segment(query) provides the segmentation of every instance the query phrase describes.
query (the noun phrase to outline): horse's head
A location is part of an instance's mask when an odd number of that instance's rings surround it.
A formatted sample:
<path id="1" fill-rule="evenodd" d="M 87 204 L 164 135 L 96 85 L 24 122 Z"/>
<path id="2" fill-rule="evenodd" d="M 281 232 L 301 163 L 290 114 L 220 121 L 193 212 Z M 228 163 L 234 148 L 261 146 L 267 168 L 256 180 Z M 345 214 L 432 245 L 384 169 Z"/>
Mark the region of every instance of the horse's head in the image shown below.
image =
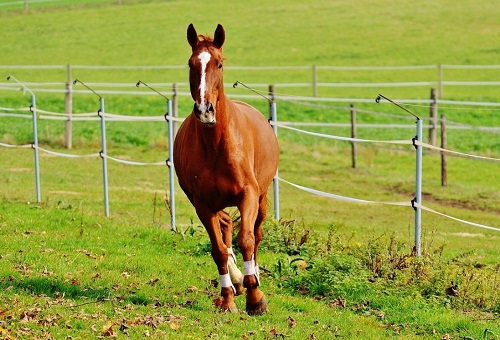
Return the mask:
<path id="1" fill-rule="evenodd" d="M 187 30 L 187 39 L 192 49 L 192 54 L 189 60 L 190 76 L 190 89 L 192 97 L 195 102 L 193 111 L 198 119 L 203 123 L 210 124 L 215 124 L 216 120 L 216 105 L 218 100 L 223 94 L 223 65 L 222 46 L 225 40 L 225 33 L 223 27 L 219 24 L 216 29 L 213 39 L 207 36 L 199 36 L 191 23 Z"/>

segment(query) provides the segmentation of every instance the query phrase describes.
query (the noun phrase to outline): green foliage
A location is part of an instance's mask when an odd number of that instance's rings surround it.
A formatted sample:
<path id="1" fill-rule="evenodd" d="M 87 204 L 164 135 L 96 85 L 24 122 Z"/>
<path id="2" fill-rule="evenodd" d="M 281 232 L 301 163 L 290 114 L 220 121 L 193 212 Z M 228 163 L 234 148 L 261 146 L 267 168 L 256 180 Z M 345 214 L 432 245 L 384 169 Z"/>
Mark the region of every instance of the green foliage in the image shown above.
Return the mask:
<path id="1" fill-rule="evenodd" d="M 422 256 L 416 257 L 409 245 L 396 239 L 393 234 L 388 238 L 384 235 L 372 240 L 363 245 L 348 238 L 346 242 L 335 236 L 336 230 L 332 228 L 328 237 L 317 244 L 322 244 L 321 250 L 313 256 L 305 257 L 280 257 L 274 266 L 273 275 L 280 283 L 280 287 L 293 292 L 327 301 L 331 305 L 341 309 L 348 308 L 358 313 L 375 316 L 388 326 L 399 332 L 401 324 L 418 332 L 431 334 L 436 326 L 432 321 L 422 316 L 415 318 L 418 314 L 449 314 L 449 310 L 464 311 L 473 314 L 480 318 L 498 317 L 499 299 L 496 293 L 500 280 L 499 264 L 485 265 L 479 261 L 476 254 L 466 253 L 447 261 L 442 259 L 443 245 L 435 249 L 427 248 Z M 471 321 L 460 318 L 456 320 L 447 320 L 448 328 L 458 330 L 461 335 L 471 328 Z"/>
<path id="2" fill-rule="evenodd" d="M 62 159 L 41 154 L 43 202 L 34 204 L 33 155 L 31 150 L 1 148 L 0 161 L 0 338 L 95 338 L 99 337 L 210 338 L 355 338 L 378 339 L 392 336 L 434 338 L 498 339 L 500 332 L 498 237 L 493 231 L 473 229 L 437 216 L 424 214 L 424 255 L 415 258 L 412 249 L 412 211 L 389 207 L 360 206 L 312 196 L 281 185 L 282 221 L 265 221 L 265 235 L 259 254 L 263 288 L 271 305 L 269 314 L 256 318 L 218 313 L 215 301 L 219 296 L 216 270 L 210 255 L 211 245 L 189 202 L 176 187 L 178 233 L 170 231 L 165 167 L 133 167 L 109 163 L 111 218 L 102 218 L 101 159 Z M 184 65 L 190 50 L 185 40 L 185 28 L 192 20 L 200 31 L 211 33 L 220 20 L 227 30 L 226 66 L 315 65 L 349 65 L 497 64 L 500 51 L 494 38 L 500 27 L 494 14 L 497 4 L 490 1 L 403 2 L 387 4 L 369 1 L 351 2 L 250 1 L 239 3 L 122 0 L 123 5 L 115 7 L 116 1 L 66 1 L 33 3 L 27 15 L 18 7 L 0 6 L 3 64 Z M 410 200 L 413 194 L 414 154 L 405 150 L 362 145 L 358 149 L 360 157 L 357 169 L 351 169 L 349 145 L 310 137 L 280 129 L 281 159 L 280 176 L 300 184 L 343 195 L 385 201 Z M 438 154 L 425 154 L 424 202 L 457 216 L 489 225 L 497 224 L 500 200 L 496 164 L 453 158 L 449 160 L 449 187 L 439 187 Z M 148 162 L 166 159 L 166 123 L 108 122 L 108 154 Z M 408 139 L 414 136 L 414 121 L 404 120 L 400 109 L 379 103 L 358 104 L 358 123 L 408 123 L 408 129 L 358 129 L 359 139 Z M 133 85 L 139 79 L 149 82 L 187 82 L 187 70 L 87 70 L 75 68 L 72 77 L 91 82 L 121 82 Z M 320 82 L 436 81 L 437 71 L 322 71 L 318 73 Z M 330 106 L 278 101 L 279 120 L 298 122 L 350 123 L 349 110 Z M 449 130 L 448 145 L 451 149 L 497 157 L 500 149 L 499 139 L 482 130 Z M 161 117 L 166 107 L 161 97 L 106 95 L 106 112 Z M 227 68 L 224 79 L 248 83 L 311 82 L 311 70 L 254 72 Z M 374 97 L 381 91 L 393 98 L 428 98 L 428 88 L 357 88 L 320 88 L 320 97 Z M 85 154 L 100 151 L 100 122 L 73 122 L 74 153 Z M 500 118 L 494 110 L 440 108 L 450 121 L 473 126 L 500 126 Z M 0 118 L 0 141 L 14 144 L 32 143 L 31 119 Z M 497 87 L 445 87 L 443 96 L 448 99 L 497 101 Z M 39 143 L 63 152 L 64 121 L 39 120 Z M 14 74 L 23 81 L 67 82 L 66 68 L 45 70 L 5 69 L 0 72 Z M 498 81 L 498 71 L 447 70 L 444 79 Z M 63 113 L 64 96 L 36 91 L 38 108 Z M 28 107 L 30 99 L 18 92 L 0 90 L 0 107 Z M 96 112 L 99 104 L 93 95 L 74 93 L 73 112 Z M 310 131 L 349 136 L 349 127 L 307 127 Z M 186 96 L 179 99 L 180 117 L 189 113 L 193 102 Z M 276 93 L 305 95 L 302 90 L 278 87 Z M 428 106 L 410 106 L 420 117 L 428 116 Z M 268 102 L 252 100 L 253 104 L 267 116 Z M 388 117 L 370 114 L 362 111 L 387 111 Z M 227 89 L 228 94 L 248 94 L 240 89 Z M 238 307 L 244 308 L 243 298 L 237 298 Z"/>

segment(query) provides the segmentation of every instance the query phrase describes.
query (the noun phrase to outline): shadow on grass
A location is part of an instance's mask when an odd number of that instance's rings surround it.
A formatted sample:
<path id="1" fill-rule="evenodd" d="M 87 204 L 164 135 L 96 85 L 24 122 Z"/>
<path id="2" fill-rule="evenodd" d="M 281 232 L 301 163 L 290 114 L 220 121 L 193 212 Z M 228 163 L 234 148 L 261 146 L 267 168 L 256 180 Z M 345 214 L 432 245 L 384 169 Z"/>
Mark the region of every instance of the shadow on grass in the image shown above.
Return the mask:
<path id="1" fill-rule="evenodd" d="M 63 296 L 67 299 L 79 299 L 100 300 L 109 299 L 112 294 L 112 289 L 104 288 L 95 289 L 91 287 L 83 287 L 77 284 L 66 283 L 48 278 L 25 278 L 27 279 L 14 280 L 10 281 L 4 280 L 0 280 L 0 290 L 10 290 L 16 292 L 24 292 L 35 295 L 44 295 L 53 298 L 61 297 Z M 135 305 L 147 305 L 152 302 L 147 296 L 141 293 L 131 293 L 116 297 L 120 300 L 129 302 Z"/>
<path id="2" fill-rule="evenodd" d="M 110 294 L 110 290 L 106 288 L 94 289 L 90 287 L 82 287 L 78 285 L 63 282 L 47 278 L 28 278 L 19 280 L 17 279 L 11 281 L 1 280 L 0 283 L 0 289 L 5 290 L 9 289 L 20 292 L 21 291 L 37 295 L 45 295 L 49 297 L 56 298 L 62 296 L 66 298 L 85 298 L 97 300 L 101 299 L 108 298 Z"/>

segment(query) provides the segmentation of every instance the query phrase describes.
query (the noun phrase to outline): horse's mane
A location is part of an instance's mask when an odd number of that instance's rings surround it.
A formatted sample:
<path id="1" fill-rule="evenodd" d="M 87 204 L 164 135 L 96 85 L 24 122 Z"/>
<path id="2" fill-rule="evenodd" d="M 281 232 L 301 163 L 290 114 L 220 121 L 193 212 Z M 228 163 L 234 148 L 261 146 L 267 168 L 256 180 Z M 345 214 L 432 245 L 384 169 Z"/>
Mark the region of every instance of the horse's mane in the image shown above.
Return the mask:
<path id="1" fill-rule="evenodd" d="M 198 37 L 199 43 L 203 44 L 208 47 L 208 45 L 213 43 L 213 38 L 211 36 L 207 35 L 199 34 Z M 225 59 L 227 58 L 223 57 L 224 60 L 227 60 Z M 222 52 L 222 49 L 221 50 Z"/>
<path id="2" fill-rule="evenodd" d="M 211 36 L 207 35 L 199 34 L 198 37 L 199 41 L 202 42 L 211 43 L 213 42 L 213 38 Z"/>

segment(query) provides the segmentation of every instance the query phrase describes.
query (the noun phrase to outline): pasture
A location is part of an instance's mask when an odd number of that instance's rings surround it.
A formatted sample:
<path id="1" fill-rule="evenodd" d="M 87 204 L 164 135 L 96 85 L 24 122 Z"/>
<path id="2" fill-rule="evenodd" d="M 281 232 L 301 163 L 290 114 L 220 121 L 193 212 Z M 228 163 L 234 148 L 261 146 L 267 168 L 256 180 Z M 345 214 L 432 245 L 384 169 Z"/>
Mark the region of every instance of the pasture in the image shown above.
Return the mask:
<path id="1" fill-rule="evenodd" d="M 413 238 L 413 210 L 404 207 L 364 206 L 313 196 L 281 183 L 282 221 L 267 220 L 261 255 L 263 285 L 269 300 L 269 313 L 259 317 L 217 313 L 220 290 L 207 236 L 187 199 L 177 190 L 178 232 L 168 230 L 167 168 L 163 166 L 138 167 L 109 163 L 111 218 L 103 218 L 100 159 L 66 159 L 41 153 L 42 203 L 34 203 L 33 150 L 1 147 L 0 156 L 0 338 L 67 338 L 118 337 L 264 339 L 270 338 L 319 339 L 336 337 L 377 339 L 383 337 L 496 339 L 500 338 L 499 307 L 500 257 L 498 232 L 479 229 L 434 215 L 423 213 L 423 257 L 411 257 Z M 289 1 L 235 3 L 183 1 L 87 1 L 39 3 L 24 14 L 22 8 L 0 7 L 2 41 L 6 47 L 1 52 L 1 65 L 185 65 L 191 51 L 186 41 L 186 26 L 192 21 L 201 31 L 212 33 L 216 23 L 223 23 L 227 31 L 226 66 L 357 65 L 498 64 L 499 49 L 493 37 L 498 35 L 498 4 L 492 1 L 391 2 L 315 1 L 311 4 Z M 346 196 L 383 201 L 411 200 L 414 189 L 414 149 L 360 145 L 358 168 L 351 169 L 349 145 L 280 130 L 280 176 L 297 183 Z M 500 184 L 498 163 L 449 158 L 449 186 L 440 187 L 438 153 L 424 154 L 424 204 L 462 219 L 498 227 Z M 147 163 L 166 159 L 166 123 L 108 122 L 108 150 L 111 155 Z M 135 70 L 76 70 L 72 77 L 90 82 L 187 82 L 187 69 L 159 71 Z M 457 129 L 449 132 L 448 148 L 493 157 L 500 157 L 499 133 Z M 285 121 L 348 123 L 346 110 L 278 101 L 278 119 Z M 107 112 L 146 116 L 163 115 L 166 107 L 161 96 L 110 95 L 106 97 Z M 226 82 L 262 83 L 310 81 L 310 72 L 296 72 L 232 70 L 225 73 Z M 498 109 L 472 107 L 458 108 L 445 106 L 439 109 L 451 121 L 474 126 L 500 127 Z M 326 89 L 320 96 L 375 98 L 380 91 L 393 98 L 428 98 L 429 88 L 350 89 Z M 355 74 L 345 71 L 321 75 L 325 80 L 382 81 L 433 78 L 436 74 L 373 72 Z M 74 154 L 88 154 L 100 151 L 98 122 L 81 122 L 74 125 Z M 32 141 L 30 120 L 0 117 L 0 143 L 24 144 Z M 459 100 L 498 101 L 498 87 L 447 87 L 444 98 Z M 0 73 L 31 82 L 67 82 L 65 70 L 0 69 Z M 359 103 L 359 109 L 381 110 L 397 117 L 358 114 L 359 123 L 401 123 L 405 113 L 389 104 Z M 63 122 L 39 121 L 40 145 L 63 152 Z M 371 139 L 411 139 L 415 133 L 413 120 L 404 120 L 409 129 L 360 129 L 357 137 Z M 0 90 L 0 107 L 28 107 L 29 97 L 19 92 Z M 38 107 L 63 113 L 64 95 L 44 93 L 37 96 Z M 99 106 L 95 96 L 78 93 L 73 100 L 74 112 L 95 112 Z M 498 71 L 455 71 L 454 79 L 498 80 Z M 347 127 L 315 127 L 313 131 L 348 136 Z M 178 107 L 181 117 L 190 112 L 193 100 L 181 96 Z M 254 98 L 249 101 L 267 115 L 268 103 Z M 427 118 L 428 106 L 410 106 L 412 112 Z M 235 94 L 249 94 L 242 89 L 226 90 Z M 235 300 L 241 311 L 245 308 L 243 299 Z"/>

